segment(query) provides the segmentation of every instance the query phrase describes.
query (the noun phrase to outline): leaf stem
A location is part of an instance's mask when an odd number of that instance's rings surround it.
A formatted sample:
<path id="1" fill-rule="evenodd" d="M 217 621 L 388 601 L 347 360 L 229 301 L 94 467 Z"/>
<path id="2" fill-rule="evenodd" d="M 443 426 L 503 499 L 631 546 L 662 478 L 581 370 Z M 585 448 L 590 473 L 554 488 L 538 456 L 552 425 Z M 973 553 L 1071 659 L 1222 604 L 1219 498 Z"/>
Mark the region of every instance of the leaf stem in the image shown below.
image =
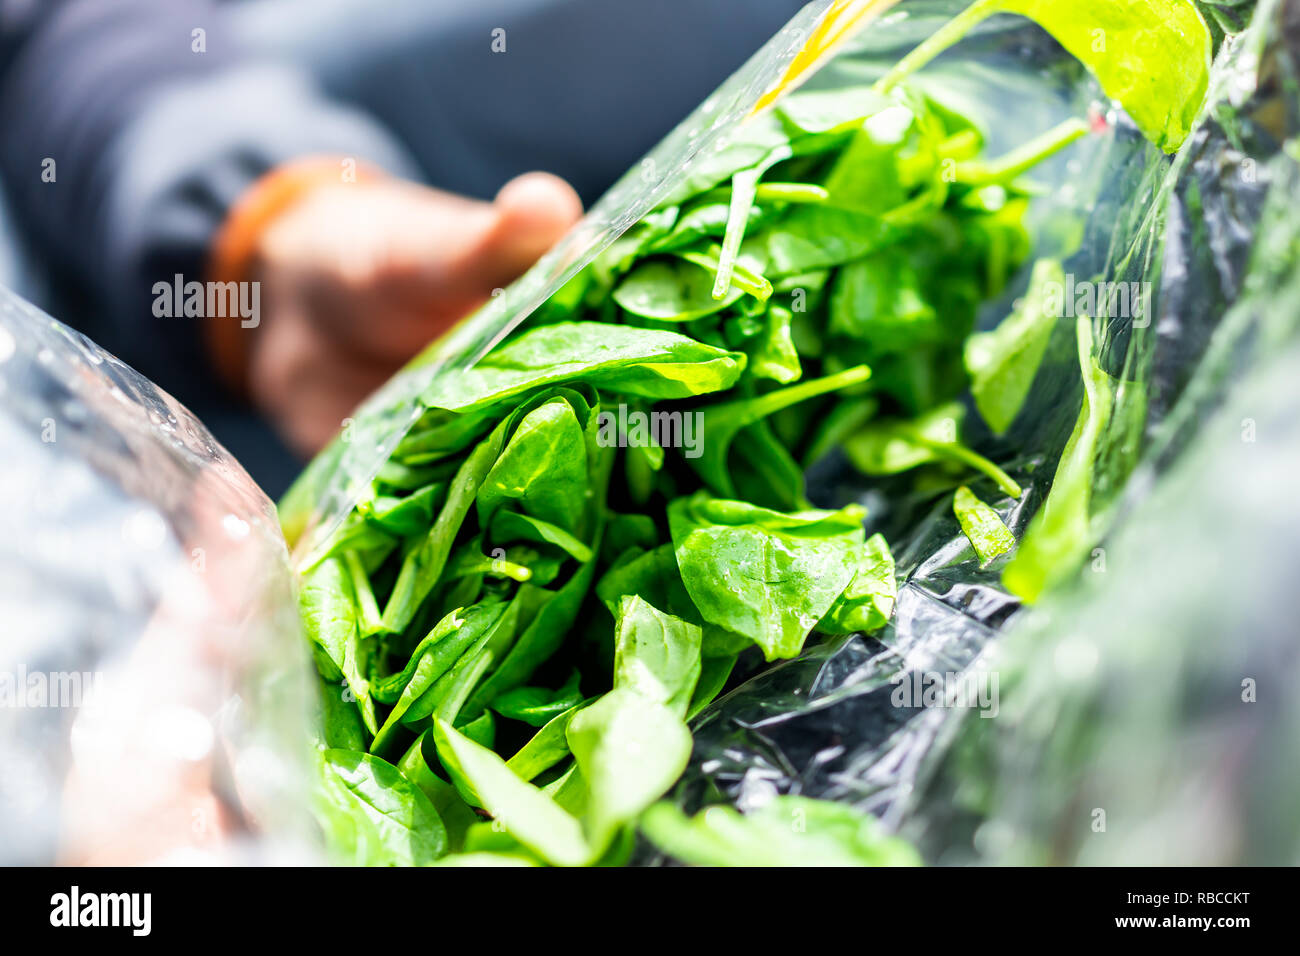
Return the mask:
<path id="1" fill-rule="evenodd" d="M 934 441 L 918 433 L 913 433 L 911 437 L 918 444 L 962 462 L 993 479 L 1000 489 L 1013 498 L 1019 499 L 1023 492 L 1022 487 L 994 463 L 961 444 Z"/>
<path id="2" fill-rule="evenodd" d="M 1088 131 L 1088 124 L 1076 117 L 1072 117 L 1017 147 L 1000 157 L 988 162 L 974 161 L 956 164 L 956 181 L 965 185 L 978 186 L 1009 183 L 1026 171 L 1085 135 Z"/>
<path id="3" fill-rule="evenodd" d="M 962 39 L 979 23 L 997 10 L 995 4 L 989 0 L 977 0 L 973 4 L 951 19 L 896 63 L 890 71 L 876 83 L 873 89 L 878 93 L 886 93 Z"/>

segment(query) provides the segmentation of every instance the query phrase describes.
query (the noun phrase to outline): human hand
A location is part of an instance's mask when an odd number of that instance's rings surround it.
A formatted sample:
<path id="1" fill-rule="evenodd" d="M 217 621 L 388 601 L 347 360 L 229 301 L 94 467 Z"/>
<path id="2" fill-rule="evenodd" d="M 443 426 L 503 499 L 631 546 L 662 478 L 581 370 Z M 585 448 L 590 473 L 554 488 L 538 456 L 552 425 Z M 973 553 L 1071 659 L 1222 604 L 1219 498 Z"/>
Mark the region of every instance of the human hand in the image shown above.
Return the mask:
<path id="1" fill-rule="evenodd" d="M 580 200 L 564 180 L 535 172 L 511 180 L 489 204 L 399 180 L 375 180 L 318 187 L 279 215 L 259 238 L 250 276 L 261 284 L 261 321 L 248 350 L 246 378 L 250 396 L 296 453 L 310 457 L 332 437 L 355 406 L 426 345 L 524 271 L 568 230 L 581 214 Z"/>

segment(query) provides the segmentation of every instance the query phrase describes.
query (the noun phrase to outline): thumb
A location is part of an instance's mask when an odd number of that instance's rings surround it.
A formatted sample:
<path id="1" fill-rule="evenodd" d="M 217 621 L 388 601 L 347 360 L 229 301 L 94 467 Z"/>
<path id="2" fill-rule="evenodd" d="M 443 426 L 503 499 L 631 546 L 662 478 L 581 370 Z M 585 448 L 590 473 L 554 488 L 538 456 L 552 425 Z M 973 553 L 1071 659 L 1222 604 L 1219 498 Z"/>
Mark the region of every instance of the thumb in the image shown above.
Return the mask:
<path id="1" fill-rule="evenodd" d="M 478 276 L 487 290 L 507 285 L 556 244 L 582 215 L 581 201 L 571 186 L 563 180 L 551 174 L 536 172 L 522 175 L 508 182 L 498 193 L 493 203 L 495 220 L 483 239 L 475 257 L 479 265 Z"/>

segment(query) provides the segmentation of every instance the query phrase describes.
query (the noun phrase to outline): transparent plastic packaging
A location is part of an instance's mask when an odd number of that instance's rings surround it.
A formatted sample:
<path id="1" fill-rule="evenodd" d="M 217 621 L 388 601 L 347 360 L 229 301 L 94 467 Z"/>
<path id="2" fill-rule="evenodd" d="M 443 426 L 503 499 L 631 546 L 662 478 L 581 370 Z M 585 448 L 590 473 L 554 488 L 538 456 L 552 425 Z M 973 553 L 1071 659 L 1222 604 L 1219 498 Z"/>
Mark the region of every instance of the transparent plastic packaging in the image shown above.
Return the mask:
<path id="1" fill-rule="evenodd" d="M 4 504 L 0 539 L 0 757 L 6 769 L 0 784 L 0 855 L 5 863 L 126 863 L 289 859 L 309 852 L 311 834 L 301 813 L 308 722 L 307 666 L 299 635 L 287 553 L 272 503 L 195 418 L 167 394 L 82 336 L 0 287 L 0 482 Z"/>

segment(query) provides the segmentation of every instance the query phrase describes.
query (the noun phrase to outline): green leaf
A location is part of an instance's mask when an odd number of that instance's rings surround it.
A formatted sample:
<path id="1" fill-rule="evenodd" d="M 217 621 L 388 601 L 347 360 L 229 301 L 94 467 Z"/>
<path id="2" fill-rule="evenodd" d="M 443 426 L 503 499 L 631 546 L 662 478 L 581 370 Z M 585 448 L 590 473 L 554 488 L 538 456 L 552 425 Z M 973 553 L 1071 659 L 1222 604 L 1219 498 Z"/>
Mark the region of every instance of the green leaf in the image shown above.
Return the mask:
<path id="1" fill-rule="evenodd" d="M 737 655 L 707 657 L 702 660 L 700 677 L 686 715 L 687 721 L 691 720 L 713 701 L 724 687 L 737 661 Z"/>
<path id="2" fill-rule="evenodd" d="M 445 721 L 436 720 L 434 732 L 438 754 L 448 769 L 469 782 L 487 809 L 505 830 L 522 845 L 551 863 L 569 866 L 584 865 L 594 854 L 583 836 L 581 824 L 539 789 L 520 779 L 498 755 L 466 738 Z"/>
<path id="3" fill-rule="evenodd" d="M 1058 317 L 1059 290 L 1064 288 L 1064 273 L 1059 260 L 1043 259 L 1035 263 L 1026 292 L 1015 310 L 992 331 L 972 335 L 966 340 L 964 358 L 976 407 L 995 434 L 1002 434 L 1009 428 L 1023 406 L 1047 348 Z"/>
<path id="4" fill-rule="evenodd" d="M 557 716 L 572 709 L 583 700 L 579 686 L 579 673 L 575 670 L 563 686 L 554 690 L 542 687 L 518 687 L 494 697 L 489 706 L 504 717 L 524 722 L 536 727 L 541 727 Z"/>
<path id="5" fill-rule="evenodd" d="M 439 409 L 429 409 L 403 438 L 393 453 L 393 458 L 411 465 L 428 464 L 461 452 L 480 440 L 495 425 L 495 416 L 485 411 L 461 414 Z"/>
<path id="6" fill-rule="evenodd" d="M 373 734 L 377 729 L 377 720 L 365 673 L 368 668 L 368 653 L 361 639 L 357 609 L 352 592 L 351 579 L 343 561 L 336 557 L 327 559 L 305 573 L 299 582 L 299 608 L 307 638 L 316 648 L 314 655 L 318 671 L 328 681 L 345 680 L 356 700 L 367 729 Z"/>
<path id="7" fill-rule="evenodd" d="M 748 370 L 756 378 L 770 379 L 780 384 L 788 384 L 797 380 L 803 375 L 799 355 L 794 343 L 792 330 L 793 312 L 781 306 L 772 305 L 767 312 L 764 329 L 749 352 Z"/>
<path id="8" fill-rule="evenodd" d="M 1085 5 L 1064 5 L 1048 0 L 987 0 L 993 9 L 1020 14 L 1036 21 L 1095 75 L 1107 94 L 1120 102 L 1148 138 L 1167 152 L 1173 152 L 1184 142 L 1201 108 L 1207 90 L 1212 48 L 1211 36 L 1196 5 L 1188 0 L 1091 0 Z"/>
<path id="9" fill-rule="evenodd" d="M 703 412 L 704 417 L 703 432 L 700 439 L 701 457 L 688 460 L 710 487 L 719 494 L 730 495 L 735 493 L 727 462 L 732 443 L 740 431 L 785 408 L 798 403 L 862 383 L 871 376 L 870 368 L 859 366 L 830 376 L 806 381 L 761 395 L 706 407 Z"/>
<path id="10" fill-rule="evenodd" d="M 934 307 L 924 298 L 919 277 L 907 250 L 891 246 L 839 269 L 831 294 L 829 332 L 864 343 L 872 354 L 901 351 L 940 340 L 942 333 Z"/>
<path id="11" fill-rule="evenodd" d="M 1110 419 L 1113 402 L 1113 381 L 1092 356 L 1091 318 L 1080 315 L 1077 324 L 1078 351 L 1084 386 L 1084 398 L 1078 419 L 1062 454 L 1049 492 L 1040 510 L 1026 530 L 1017 554 L 1003 571 L 1002 580 L 1007 589 L 1029 603 L 1035 602 L 1047 591 L 1075 574 L 1091 542 L 1090 509 L 1094 462 L 1100 437 Z"/>
<path id="12" fill-rule="evenodd" d="M 439 376 L 421 398 L 428 406 L 464 411 L 503 403 L 539 386 L 579 379 L 600 389 L 658 399 L 683 398 L 730 388 L 737 381 L 744 366 L 745 355 L 712 347 L 677 333 L 592 322 L 567 322 L 533 328 L 490 353 L 471 369 L 454 376 Z"/>
<path id="13" fill-rule="evenodd" d="M 369 754 L 336 749 L 323 751 L 321 768 L 325 805 L 316 811 L 326 833 L 329 843 L 349 861 L 358 865 L 426 865 L 446 853 L 447 836 L 441 820 L 426 795 L 390 764 Z"/>
<path id="14" fill-rule="evenodd" d="M 685 714 L 700 676 L 700 652 L 702 633 L 700 626 L 659 610 L 636 594 L 624 594 L 616 616 L 614 686 L 630 689 L 668 708 L 679 715 Z"/>
<path id="15" fill-rule="evenodd" d="M 868 117 L 891 105 L 894 101 L 878 93 L 869 86 L 850 86 L 834 90 L 798 91 L 779 101 L 773 109 L 794 134 L 813 135 L 846 130 L 859 125 Z"/>
<path id="16" fill-rule="evenodd" d="M 671 231 L 655 241 L 647 248 L 649 253 L 668 252 L 698 245 L 702 241 L 719 241 L 725 234 L 730 214 L 730 202 L 725 189 L 701 198 L 684 212 Z M 758 228 L 774 218 L 774 210 L 755 205 L 750 207 L 745 230 Z M 760 184 L 759 193 L 764 188 Z M 800 198 L 805 198 L 801 191 Z"/>
<path id="17" fill-rule="evenodd" d="M 736 501 L 715 499 L 702 492 L 669 506 L 669 522 L 681 578 L 704 620 L 754 641 L 769 661 L 798 655 L 808 634 L 828 612 L 858 573 L 858 554 L 863 547 L 862 508 L 853 505 L 836 512 L 814 510 L 788 515 Z"/>
<path id="18" fill-rule="evenodd" d="M 426 536 L 407 552 L 383 614 L 382 626 L 389 633 L 401 633 L 410 624 L 421 604 L 432 590 L 442 574 L 453 543 L 482 483 L 494 464 L 504 443 L 509 420 L 502 421 L 464 460 L 452 480 L 447 500 Z"/>
<path id="19" fill-rule="evenodd" d="M 850 142 L 839 155 L 826 181 L 828 204 L 875 216 L 882 216 L 902 206 L 911 196 L 913 187 L 921 183 L 944 186 L 943 180 L 935 174 L 938 161 L 937 149 L 944 131 L 937 121 L 923 113 L 921 102 L 914 106 L 896 102 L 885 106 L 862 122 Z M 942 189 L 936 191 L 939 204 L 945 194 Z M 927 199 L 927 205 L 938 205 Z"/>
<path id="20" fill-rule="evenodd" d="M 507 604 L 497 602 L 453 611 L 443 618 L 419 645 L 398 679 L 403 682 L 401 691 L 383 726 L 376 735 L 371 750 L 376 753 L 384 748 L 399 725 L 408 718 L 408 712 L 440 678 L 453 668 L 471 648 L 494 630 L 507 610 Z"/>
<path id="21" fill-rule="evenodd" d="M 749 168 L 760 162 L 773 149 L 789 142 L 789 137 L 779 120 L 770 113 L 764 113 L 750 118 L 724 138 L 710 142 L 704 150 L 691 157 L 676 187 L 661 203 L 661 207 L 680 204 L 728 180 L 738 171 Z"/>
<path id="22" fill-rule="evenodd" d="M 471 710 L 484 706 L 498 695 L 523 684 L 535 670 L 558 650 L 573 623 L 594 579 L 596 564 L 594 559 L 580 567 L 561 588 L 546 600 L 499 666 L 483 683 L 469 703 Z"/>
<path id="23" fill-rule="evenodd" d="M 915 850 L 900 838 L 887 834 L 875 818 L 846 804 L 792 796 L 776 797 L 760 809 L 743 815 L 728 806 L 712 806 L 689 818 L 669 802 L 654 805 L 641 819 L 642 831 L 661 851 L 682 862 L 702 866 L 918 866 L 922 861 Z"/>
<path id="24" fill-rule="evenodd" d="M 883 536 L 877 533 L 868 538 L 857 556 L 857 571 L 851 582 L 817 626 L 819 632 L 832 634 L 870 633 L 885 625 L 892 615 L 897 593 L 897 586 L 893 556 Z"/>
<path id="25" fill-rule="evenodd" d="M 498 511 L 493 517 L 490 528 L 490 538 L 495 542 L 528 541 L 556 546 L 580 563 L 585 563 L 592 558 L 592 549 L 563 528 L 532 516 L 510 511 Z"/>
<path id="26" fill-rule="evenodd" d="M 791 157 L 793 152 L 787 145 L 773 149 L 758 165 L 737 172 L 732 179 L 732 192 L 724 238 L 719 255 L 719 262 L 712 294 L 715 299 L 723 299 L 730 292 L 738 256 L 756 196 L 759 180 L 772 166 Z"/>
<path id="27" fill-rule="evenodd" d="M 697 625 L 702 621 L 682 582 L 673 545 L 667 543 L 647 552 L 628 557 L 607 572 L 596 586 L 596 593 L 617 623 L 622 612 L 622 601 L 625 596 L 636 595 L 665 613 Z"/>
<path id="28" fill-rule="evenodd" d="M 447 487 L 445 483 L 431 484 L 404 498 L 381 496 L 369 502 L 358 503 L 358 512 L 390 534 L 402 537 L 425 532 L 432 522 L 435 508 L 440 504 Z"/>
<path id="29" fill-rule="evenodd" d="M 954 512 L 965 534 L 978 555 L 983 566 L 1015 547 L 1015 537 L 1002 521 L 996 511 L 973 494 L 968 487 L 963 486 L 957 489 L 954 498 Z"/>
<path id="30" fill-rule="evenodd" d="M 577 530 L 584 514 L 587 499 L 588 467 L 584 429 L 569 402 L 559 396 L 534 408 L 519 422 L 505 447 L 478 489 L 477 508 L 480 526 L 487 526 L 497 509 L 508 502 L 532 516 L 570 532 Z"/>
<path id="31" fill-rule="evenodd" d="M 869 424 L 845 443 L 844 450 L 852 464 L 865 474 L 874 475 L 896 474 L 926 464 L 943 461 L 957 462 L 991 477 L 1005 493 L 1018 499 L 1022 492 L 1020 486 L 996 465 L 962 445 L 956 438 L 966 410 L 956 402 L 936 407 L 914 420 L 883 419 Z"/>
<path id="32" fill-rule="evenodd" d="M 570 755 L 567 737 L 567 729 L 570 721 L 581 708 L 580 703 L 550 719 L 529 741 L 507 760 L 507 766 L 523 780 L 530 781 L 557 764 Z"/>
<path id="33" fill-rule="evenodd" d="M 347 689 L 347 685 L 324 680 L 320 678 L 318 682 L 319 716 L 316 725 L 319 729 L 317 740 L 320 749 L 340 749 L 362 751 L 367 749 L 368 733 L 355 702 L 355 697 Z"/>
<path id="34" fill-rule="evenodd" d="M 780 222 L 761 231 L 753 240 L 761 246 L 768 264 L 766 274 L 769 279 L 799 275 L 854 261 L 906 237 L 904 228 L 878 217 L 851 210 L 816 205 L 797 207 Z"/>
<path id="35" fill-rule="evenodd" d="M 714 298 L 714 276 L 708 269 L 684 260 L 650 259 L 638 265 L 612 293 L 613 300 L 633 315 L 664 322 L 687 322 L 718 312 L 737 301 L 744 294 L 740 288 L 732 289 L 722 297 Z"/>
<path id="36" fill-rule="evenodd" d="M 642 811 L 666 792 L 685 769 L 692 749 L 692 738 L 682 718 L 665 706 L 627 688 L 616 688 L 577 714 L 570 723 L 566 734 L 578 768 L 589 789 L 585 828 L 590 845 L 599 852 L 608 846 L 618 828 L 636 819 Z"/>
<path id="37" fill-rule="evenodd" d="M 478 822 L 479 818 L 451 784 L 439 777 L 432 769 L 424 748 L 428 743 L 432 755 L 432 730 L 425 730 L 413 742 L 396 766 L 403 776 L 422 791 L 429 800 L 442 821 L 447 834 L 449 849 L 454 852 L 463 848 L 467 829 Z M 435 755 L 433 761 L 438 762 Z"/>

